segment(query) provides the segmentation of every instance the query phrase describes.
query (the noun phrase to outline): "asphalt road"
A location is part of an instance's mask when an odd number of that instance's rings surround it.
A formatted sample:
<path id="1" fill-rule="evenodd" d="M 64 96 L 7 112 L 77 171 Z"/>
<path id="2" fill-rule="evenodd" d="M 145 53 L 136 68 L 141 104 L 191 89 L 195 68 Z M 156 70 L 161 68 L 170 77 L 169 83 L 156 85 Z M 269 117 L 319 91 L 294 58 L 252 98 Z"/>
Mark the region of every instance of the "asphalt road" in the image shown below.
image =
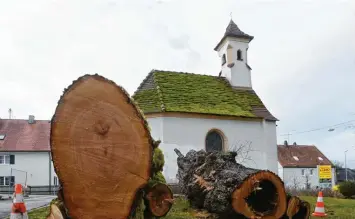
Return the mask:
<path id="1" fill-rule="evenodd" d="M 51 196 L 37 195 L 33 195 L 25 199 L 25 203 L 27 210 L 28 211 L 34 208 L 37 208 L 49 204 L 51 200 L 55 198 L 57 196 Z M 11 212 L 12 200 L 10 199 L 6 200 L 0 200 L 0 218 L 6 218 Z"/>

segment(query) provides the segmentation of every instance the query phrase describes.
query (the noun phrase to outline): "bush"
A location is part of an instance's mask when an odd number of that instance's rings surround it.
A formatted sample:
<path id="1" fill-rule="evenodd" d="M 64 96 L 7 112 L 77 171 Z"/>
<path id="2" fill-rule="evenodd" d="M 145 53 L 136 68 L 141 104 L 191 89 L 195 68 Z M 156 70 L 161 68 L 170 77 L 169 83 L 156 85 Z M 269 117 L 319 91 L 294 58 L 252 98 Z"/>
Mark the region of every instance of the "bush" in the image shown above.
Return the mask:
<path id="1" fill-rule="evenodd" d="M 164 156 L 164 155 L 161 149 L 157 148 L 155 148 L 154 151 L 153 159 L 152 168 L 153 173 L 155 173 L 159 171 L 162 171 L 165 163 Z"/>
<path id="2" fill-rule="evenodd" d="M 287 193 L 292 195 L 293 196 L 310 196 L 317 197 L 320 190 L 318 189 L 302 189 L 286 188 L 286 191 Z M 329 188 L 325 188 L 327 189 L 322 189 L 323 198 L 324 197 L 329 197 L 340 198 L 344 198 L 344 197 L 339 191 L 335 191 Z"/>
<path id="3" fill-rule="evenodd" d="M 343 182 L 339 184 L 339 189 L 340 193 L 344 195 L 347 198 L 352 198 L 350 197 L 355 196 L 355 182 L 349 181 L 345 182 Z"/>
<path id="4" fill-rule="evenodd" d="M 148 183 L 149 186 L 153 186 L 155 184 L 159 182 L 162 183 L 166 183 L 165 177 L 164 177 L 162 173 L 163 167 L 165 163 L 163 152 L 158 148 L 155 148 L 153 157 L 152 170 L 152 176 Z"/>

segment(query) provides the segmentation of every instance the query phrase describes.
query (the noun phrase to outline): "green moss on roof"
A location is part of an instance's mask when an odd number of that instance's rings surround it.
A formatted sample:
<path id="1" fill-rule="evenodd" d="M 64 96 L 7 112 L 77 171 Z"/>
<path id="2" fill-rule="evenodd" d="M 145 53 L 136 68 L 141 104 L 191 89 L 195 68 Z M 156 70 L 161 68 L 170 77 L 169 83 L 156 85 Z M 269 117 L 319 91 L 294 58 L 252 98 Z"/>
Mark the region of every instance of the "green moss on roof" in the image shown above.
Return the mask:
<path id="1" fill-rule="evenodd" d="M 146 79 L 142 84 L 133 97 L 145 114 L 147 113 L 159 111 L 174 112 L 199 113 L 234 116 L 251 117 L 258 117 L 252 111 L 252 107 L 265 107 L 256 94 L 246 90 L 241 90 L 233 89 L 225 79 L 213 76 L 184 73 L 158 71 L 154 71 L 147 77 L 154 77 L 150 80 Z M 143 89 L 144 85 L 148 80 L 151 85 L 147 89 Z"/>
<path id="2" fill-rule="evenodd" d="M 159 98 L 158 93 L 156 89 L 150 89 L 148 90 L 144 90 L 140 92 L 138 92 L 134 95 L 134 99 L 137 103 L 140 108 L 144 113 L 149 112 L 161 112 L 161 103 Z"/>

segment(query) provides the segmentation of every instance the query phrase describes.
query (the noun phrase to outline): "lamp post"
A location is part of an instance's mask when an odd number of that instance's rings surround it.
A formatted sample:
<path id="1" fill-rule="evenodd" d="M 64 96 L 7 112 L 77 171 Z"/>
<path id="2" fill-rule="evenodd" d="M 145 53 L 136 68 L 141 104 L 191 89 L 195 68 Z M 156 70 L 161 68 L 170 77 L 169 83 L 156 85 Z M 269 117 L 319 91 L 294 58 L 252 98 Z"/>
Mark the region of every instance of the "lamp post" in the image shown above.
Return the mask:
<path id="1" fill-rule="evenodd" d="M 347 172 L 347 166 L 346 153 L 349 151 L 347 150 L 344 151 L 345 159 L 345 163 L 344 161 L 345 165 L 345 175 L 346 181 L 348 181 Z"/>

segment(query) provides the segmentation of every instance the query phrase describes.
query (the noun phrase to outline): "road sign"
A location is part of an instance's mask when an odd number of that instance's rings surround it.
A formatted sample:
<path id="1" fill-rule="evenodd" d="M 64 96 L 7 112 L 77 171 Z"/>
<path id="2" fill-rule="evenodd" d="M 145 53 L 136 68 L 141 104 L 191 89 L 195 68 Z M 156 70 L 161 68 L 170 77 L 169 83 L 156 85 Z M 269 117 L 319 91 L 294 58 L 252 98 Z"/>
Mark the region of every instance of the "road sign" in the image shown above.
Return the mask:
<path id="1" fill-rule="evenodd" d="M 318 167 L 319 179 L 332 179 L 332 170 L 331 165 L 319 165 Z"/>

